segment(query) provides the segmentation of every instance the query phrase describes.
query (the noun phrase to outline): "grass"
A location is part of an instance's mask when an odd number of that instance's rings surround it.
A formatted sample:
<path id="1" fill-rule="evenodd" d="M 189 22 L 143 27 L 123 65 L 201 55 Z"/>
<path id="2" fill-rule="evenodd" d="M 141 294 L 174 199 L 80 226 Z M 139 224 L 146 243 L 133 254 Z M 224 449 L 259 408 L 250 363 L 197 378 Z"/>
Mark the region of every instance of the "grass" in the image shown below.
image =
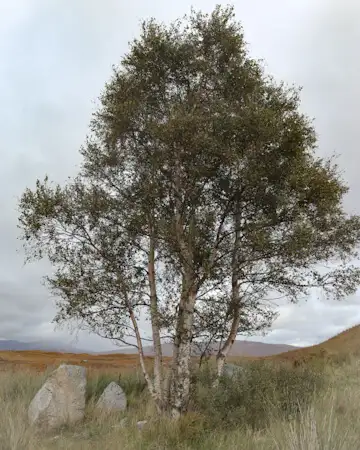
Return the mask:
<path id="1" fill-rule="evenodd" d="M 46 378 L 46 374 L 37 374 L 33 372 L 0 372 L 0 450 L 79 450 L 84 449 L 119 450 L 169 450 L 206 450 L 352 450 L 358 447 L 360 436 L 360 416 L 358 412 L 360 401 L 359 359 L 355 358 L 327 366 L 294 368 L 290 365 L 267 362 L 253 362 L 246 365 L 243 375 L 231 380 L 224 378 L 216 391 L 211 387 L 212 373 L 208 367 L 193 376 L 191 411 L 176 424 L 165 418 L 158 420 L 141 376 L 136 373 L 119 375 L 113 372 L 90 371 L 87 392 L 88 401 L 85 420 L 74 427 L 66 428 L 45 436 L 28 426 L 26 410 L 31 399 Z M 121 426 L 124 413 L 108 415 L 95 414 L 93 407 L 96 400 L 110 380 L 119 382 L 127 393 L 129 401 L 126 426 Z M 142 432 L 137 429 L 136 423 L 140 420 L 149 420 Z"/>
<path id="2" fill-rule="evenodd" d="M 304 367 L 294 370 L 291 366 L 264 361 L 256 361 L 244 367 L 237 376 L 232 378 L 224 377 L 221 381 L 219 389 L 213 391 L 211 387 L 214 380 L 211 372 L 203 371 L 193 385 L 194 391 L 192 396 L 194 407 L 203 412 L 207 417 L 211 418 L 211 427 L 247 427 L 253 430 L 260 430 L 268 427 L 275 417 L 283 419 L 290 419 L 297 416 L 301 410 L 311 403 L 316 393 L 324 388 L 326 378 L 323 371 L 313 368 Z"/>

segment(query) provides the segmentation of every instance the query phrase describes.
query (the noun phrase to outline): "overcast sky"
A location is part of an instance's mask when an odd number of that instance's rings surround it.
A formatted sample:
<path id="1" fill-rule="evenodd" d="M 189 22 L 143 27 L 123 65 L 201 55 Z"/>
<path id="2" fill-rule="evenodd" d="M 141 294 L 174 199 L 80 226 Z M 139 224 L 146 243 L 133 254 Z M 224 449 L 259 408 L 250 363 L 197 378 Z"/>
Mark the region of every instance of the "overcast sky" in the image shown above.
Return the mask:
<path id="1" fill-rule="evenodd" d="M 48 174 L 51 179 L 61 182 L 69 175 L 75 174 L 80 160 L 78 150 L 84 140 L 95 101 L 111 73 L 111 66 L 117 63 L 128 48 L 128 42 L 138 35 L 141 20 L 152 17 L 168 22 L 190 11 L 191 6 L 204 11 L 211 11 L 217 2 L 206 0 L 171 2 L 167 0 L 44 0 L 0 0 L 0 278 L 0 339 L 32 340 L 55 339 L 70 343 L 73 339 L 67 331 L 55 331 L 51 321 L 55 313 L 52 299 L 40 281 L 48 267 L 44 264 L 34 264 L 24 267 L 17 237 L 17 200 L 26 187 L 33 187 L 36 179 Z M 360 118 L 360 61 L 357 54 L 360 44 L 360 7 L 358 0 L 271 0 L 235 0 L 234 4 L 237 17 L 242 23 L 252 56 L 266 60 L 268 71 L 280 79 L 303 86 L 303 110 L 314 118 L 319 137 L 319 152 L 324 155 L 336 152 L 341 154 L 339 161 L 351 190 L 346 200 L 346 210 L 359 213 L 360 178 L 357 173 L 360 160 L 358 149 Z M 340 303 L 332 303 L 314 297 L 299 305 L 280 304 L 280 316 L 264 341 L 303 345 L 319 342 L 350 326 L 360 323 L 360 297 L 354 296 Z M 82 333 L 77 343 L 78 348 L 103 351 L 111 348 L 109 342 Z"/>

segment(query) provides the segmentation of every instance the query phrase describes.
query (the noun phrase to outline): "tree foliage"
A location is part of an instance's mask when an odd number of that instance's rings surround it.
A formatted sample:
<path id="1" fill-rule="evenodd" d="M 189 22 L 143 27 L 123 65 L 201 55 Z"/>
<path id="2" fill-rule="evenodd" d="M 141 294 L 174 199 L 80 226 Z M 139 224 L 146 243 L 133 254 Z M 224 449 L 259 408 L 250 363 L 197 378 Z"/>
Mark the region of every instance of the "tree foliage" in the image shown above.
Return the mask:
<path id="1" fill-rule="evenodd" d="M 156 352 L 154 383 L 148 376 L 148 384 L 160 408 L 170 408 L 175 416 L 186 410 L 189 392 L 189 362 L 192 343 L 206 340 L 226 342 L 219 352 L 219 360 L 224 359 L 237 333 L 263 329 L 271 324 L 275 313 L 264 300 L 268 294 L 276 292 L 295 302 L 313 287 L 321 287 L 330 295 L 339 299 L 355 290 L 359 281 L 359 270 L 350 264 L 357 256 L 360 227 L 359 216 L 347 216 L 341 203 L 347 188 L 333 159 L 322 159 L 316 156 L 316 136 L 312 123 L 299 109 L 299 90 L 278 82 L 266 75 L 261 64 L 248 55 L 241 26 L 235 21 L 233 9 L 217 7 L 211 15 L 193 12 L 190 16 L 166 26 L 153 20 L 144 23 L 139 38 L 133 41 L 128 53 L 114 70 L 100 97 L 100 107 L 93 117 L 88 138 L 81 149 L 82 163 L 79 175 L 63 186 L 51 184 L 47 178 L 24 192 L 20 202 L 20 226 L 29 258 L 48 257 L 55 271 L 46 281 L 58 299 L 57 322 L 76 319 L 100 335 L 121 341 L 134 336 L 141 356 L 141 339 L 138 323 L 140 311 L 146 311 L 150 320 Z M 162 369 L 160 333 L 169 335 L 175 344 L 172 371 L 166 383 Z"/>

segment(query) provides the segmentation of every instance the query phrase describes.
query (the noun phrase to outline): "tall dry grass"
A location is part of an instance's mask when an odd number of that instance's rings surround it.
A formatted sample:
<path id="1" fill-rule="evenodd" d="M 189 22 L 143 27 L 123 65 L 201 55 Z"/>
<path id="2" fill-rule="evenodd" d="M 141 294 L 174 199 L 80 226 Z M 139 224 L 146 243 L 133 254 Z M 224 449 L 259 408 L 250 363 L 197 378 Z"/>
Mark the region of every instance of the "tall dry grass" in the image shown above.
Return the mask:
<path id="1" fill-rule="evenodd" d="M 87 394 L 87 407 L 85 420 L 76 426 L 59 430 L 48 435 L 40 435 L 35 428 L 28 427 L 26 410 L 31 399 L 46 378 L 46 374 L 40 375 L 22 372 L 0 372 L 0 450 L 73 450 L 78 449 L 121 450 L 177 450 L 237 450 L 353 450 L 360 447 L 360 393 L 359 360 L 356 359 L 324 368 L 293 369 L 289 367 L 256 363 L 250 364 L 238 379 L 231 380 L 224 378 L 216 392 L 211 387 L 212 375 L 209 369 L 193 376 L 191 412 L 176 424 L 165 418 L 158 419 L 147 393 L 144 382 L 138 374 L 120 376 L 115 374 L 90 373 Z M 94 403 L 105 386 L 112 380 L 119 382 L 127 393 L 129 400 L 129 409 L 125 414 L 99 415 L 94 412 Z M 149 420 L 143 431 L 137 430 L 137 420 Z M 126 416 L 126 425 L 121 421 Z"/>

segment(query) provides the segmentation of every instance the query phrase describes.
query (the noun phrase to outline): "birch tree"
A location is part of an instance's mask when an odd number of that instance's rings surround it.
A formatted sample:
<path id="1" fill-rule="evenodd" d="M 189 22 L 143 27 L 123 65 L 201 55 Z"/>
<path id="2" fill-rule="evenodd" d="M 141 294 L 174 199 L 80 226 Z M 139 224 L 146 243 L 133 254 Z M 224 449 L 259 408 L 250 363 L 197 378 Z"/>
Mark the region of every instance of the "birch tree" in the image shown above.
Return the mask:
<path id="1" fill-rule="evenodd" d="M 45 281 L 58 299 L 56 321 L 60 323 L 75 320 L 99 335 L 123 342 L 135 340 L 143 372 L 151 394 L 160 413 L 166 412 L 177 418 L 187 410 L 190 392 L 190 361 L 192 342 L 203 333 L 210 332 L 215 324 L 214 313 L 223 323 L 215 333 L 223 342 L 218 355 L 219 372 L 236 336 L 247 323 L 247 328 L 268 326 L 272 317 L 261 297 L 274 290 L 294 301 L 313 286 L 322 287 L 339 298 L 356 290 L 360 271 L 348 263 L 357 256 L 356 249 L 359 241 L 360 221 L 358 216 L 347 216 L 341 204 L 347 189 L 334 162 L 316 157 L 316 136 L 311 122 L 299 110 L 299 93 L 266 75 L 261 63 L 249 57 L 241 26 L 235 21 L 233 9 L 217 7 L 211 15 L 193 12 L 190 16 L 166 26 L 153 20 L 144 22 L 139 38 L 134 40 L 102 92 L 99 107 L 92 119 L 89 134 L 81 150 L 82 162 L 79 174 L 64 185 L 53 184 L 46 178 L 25 191 L 20 201 L 20 226 L 28 259 L 47 258 L 55 269 Z M 145 365 L 139 317 L 143 310 L 148 314 L 155 354 L 153 377 Z M 167 329 L 172 337 L 174 346 L 171 368 L 165 372 L 161 349 L 161 338 Z M 317 265 L 331 261 L 341 264 L 323 273 Z M 263 313 L 263 321 L 251 321 L 258 311 Z"/>

